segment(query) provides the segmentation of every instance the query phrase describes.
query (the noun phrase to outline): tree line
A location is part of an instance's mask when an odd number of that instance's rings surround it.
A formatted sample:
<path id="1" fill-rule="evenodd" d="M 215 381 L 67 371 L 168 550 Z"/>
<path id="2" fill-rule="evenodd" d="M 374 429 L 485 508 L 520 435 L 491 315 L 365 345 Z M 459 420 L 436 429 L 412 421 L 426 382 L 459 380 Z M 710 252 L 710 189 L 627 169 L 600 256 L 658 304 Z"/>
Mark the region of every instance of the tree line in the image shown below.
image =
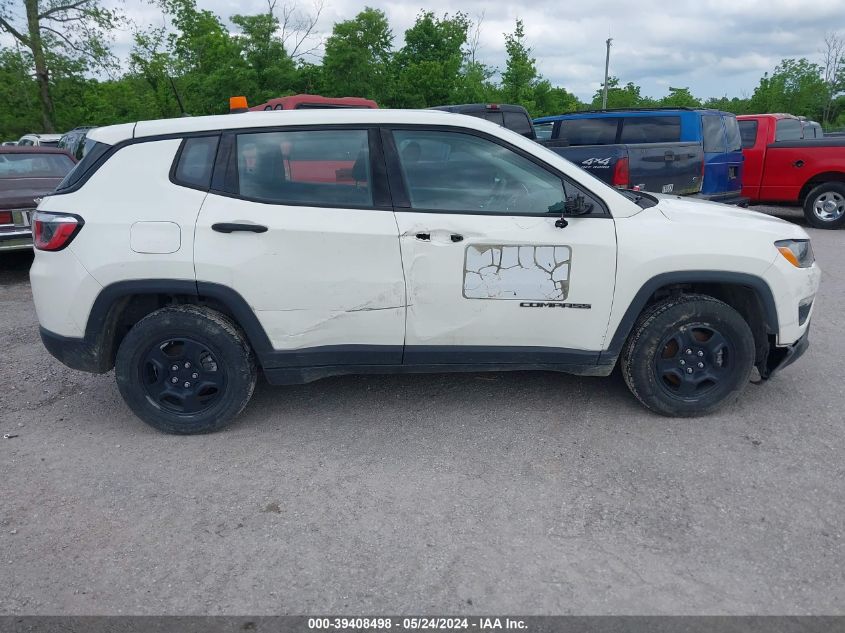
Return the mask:
<path id="1" fill-rule="evenodd" d="M 12 139 L 31 131 L 63 131 L 81 125 L 104 125 L 137 120 L 227 112 L 229 96 L 245 95 L 253 106 L 276 96 L 300 93 L 374 98 L 382 107 L 419 108 L 452 103 L 491 102 L 523 104 L 534 117 L 601 106 L 602 86 L 588 104 L 542 76 L 520 19 L 504 37 L 507 61 L 501 70 L 481 62 L 477 54 L 483 15 L 472 19 L 464 13 L 438 15 L 422 10 L 405 35 L 400 49 L 384 11 L 367 7 L 350 19 L 335 23 L 323 42 L 315 32 L 323 7 L 319 0 L 307 11 L 271 0 L 263 13 L 230 15 L 232 31 L 216 13 L 198 7 L 195 0 L 155 0 L 167 22 L 157 27 L 132 25 L 120 11 L 107 9 L 97 0 L 21 0 L 0 0 L 0 30 L 9 34 L 14 44 L 0 49 L 0 137 Z M 805 59 L 785 59 L 770 73 L 763 75 L 750 97 L 699 99 L 685 87 L 672 87 L 660 100 L 644 96 L 636 84 L 609 78 L 607 107 L 689 106 L 718 108 L 736 113 L 787 112 L 818 120 L 828 127 L 845 126 L 845 42 L 830 34 L 818 63 Z M 118 60 L 111 50 L 111 33 L 120 28 L 133 30 L 133 45 L 127 62 Z"/>

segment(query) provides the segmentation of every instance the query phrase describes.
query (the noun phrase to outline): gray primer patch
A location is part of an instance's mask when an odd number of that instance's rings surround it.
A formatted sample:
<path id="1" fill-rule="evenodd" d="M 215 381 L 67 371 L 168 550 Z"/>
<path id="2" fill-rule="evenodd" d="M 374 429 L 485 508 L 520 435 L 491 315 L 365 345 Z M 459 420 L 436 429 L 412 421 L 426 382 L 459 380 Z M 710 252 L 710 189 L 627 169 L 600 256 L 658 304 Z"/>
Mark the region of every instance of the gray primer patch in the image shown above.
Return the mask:
<path id="1" fill-rule="evenodd" d="M 463 288 L 464 297 L 472 299 L 506 299 L 563 301 L 568 295 L 571 258 L 571 248 L 567 246 L 517 246 L 495 245 L 471 245 L 466 248 Z"/>

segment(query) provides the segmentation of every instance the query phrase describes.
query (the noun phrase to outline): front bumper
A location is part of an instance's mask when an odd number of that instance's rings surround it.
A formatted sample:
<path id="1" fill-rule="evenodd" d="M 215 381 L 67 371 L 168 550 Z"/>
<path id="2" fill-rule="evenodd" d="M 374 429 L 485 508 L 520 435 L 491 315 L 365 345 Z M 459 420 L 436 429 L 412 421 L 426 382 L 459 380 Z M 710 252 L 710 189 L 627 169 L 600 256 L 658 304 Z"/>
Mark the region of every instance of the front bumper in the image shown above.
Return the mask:
<path id="1" fill-rule="evenodd" d="M 798 360 L 805 353 L 809 346 L 809 326 L 802 336 L 794 344 L 784 347 L 776 347 L 771 350 L 766 360 L 761 376 L 765 379 L 771 378 L 774 374 Z"/>

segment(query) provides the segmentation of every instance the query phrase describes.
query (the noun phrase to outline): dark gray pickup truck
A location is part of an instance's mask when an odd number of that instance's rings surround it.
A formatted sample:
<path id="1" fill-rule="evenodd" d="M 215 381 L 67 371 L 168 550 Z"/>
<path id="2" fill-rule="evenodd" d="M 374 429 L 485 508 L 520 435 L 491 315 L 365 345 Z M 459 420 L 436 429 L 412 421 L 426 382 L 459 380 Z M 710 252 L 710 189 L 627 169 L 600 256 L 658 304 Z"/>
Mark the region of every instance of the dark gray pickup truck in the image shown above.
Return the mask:
<path id="1" fill-rule="evenodd" d="M 607 183 L 620 188 L 634 188 L 645 191 L 682 195 L 698 194 L 702 185 L 701 175 L 704 157 L 701 145 L 693 142 L 593 145 L 571 145 L 557 141 L 544 141 L 544 145 Z"/>
<path id="2" fill-rule="evenodd" d="M 741 196 L 743 163 L 739 130 L 735 115 L 721 111 L 698 108 L 643 108 L 638 109 L 588 111 L 540 118 L 533 121 L 539 142 L 612 185 L 655 192 L 694 196 L 703 199 L 742 205 L 749 201 Z"/>

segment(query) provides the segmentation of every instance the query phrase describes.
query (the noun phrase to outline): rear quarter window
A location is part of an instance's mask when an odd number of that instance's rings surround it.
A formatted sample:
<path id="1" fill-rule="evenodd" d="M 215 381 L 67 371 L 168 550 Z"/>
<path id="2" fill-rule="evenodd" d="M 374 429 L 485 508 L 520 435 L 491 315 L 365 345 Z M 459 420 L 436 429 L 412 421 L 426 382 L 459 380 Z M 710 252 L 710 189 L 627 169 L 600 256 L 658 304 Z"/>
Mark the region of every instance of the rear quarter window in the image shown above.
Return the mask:
<path id="1" fill-rule="evenodd" d="M 173 174 L 173 178 L 176 183 L 205 190 L 209 187 L 219 138 L 217 135 L 210 137 L 194 137 L 185 139 L 179 153 Z"/>

